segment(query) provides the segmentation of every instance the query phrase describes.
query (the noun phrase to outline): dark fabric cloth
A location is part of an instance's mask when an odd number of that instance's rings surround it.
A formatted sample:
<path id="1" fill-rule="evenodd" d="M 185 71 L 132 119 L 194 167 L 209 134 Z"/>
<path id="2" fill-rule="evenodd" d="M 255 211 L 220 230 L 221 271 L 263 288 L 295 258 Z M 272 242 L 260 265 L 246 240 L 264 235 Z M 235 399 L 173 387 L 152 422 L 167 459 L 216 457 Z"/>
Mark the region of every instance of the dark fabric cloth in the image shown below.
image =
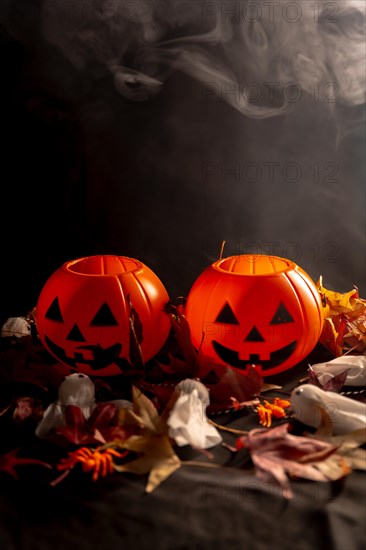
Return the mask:
<path id="1" fill-rule="evenodd" d="M 293 497 L 285 498 L 284 492 L 273 484 L 260 482 L 254 473 L 248 451 L 243 449 L 234 454 L 226 446 L 218 445 L 212 450 L 213 460 L 189 447 L 175 449 L 181 459 L 222 464 L 224 468 L 184 465 L 150 494 L 145 492 L 146 476 L 116 473 L 92 483 L 88 474 L 81 475 L 76 469 L 54 488 L 50 484 L 50 472 L 37 466 L 28 466 L 26 475 L 17 480 L 4 473 L 0 472 L 0 550 L 104 550 L 108 548 L 135 548 L 145 550 L 245 549 L 254 550 L 304 550 L 313 549 L 344 550 L 360 550 L 365 544 L 366 478 L 365 472 L 355 471 L 340 481 L 332 482 L 292 481 Z M 238 429 L 258 428 L 258 417 L 245 409 L 212 418 L 218 423 Z M 297 385 L 306 372 L 306 361 L 275 378 L 284 393 Z M 319 346 L 307 360 L 313 363 L 324 358 L 328 354 Z M 237 435 L 222 431 L 224 442 L 234 446 Z M 52 458 L 53 447 L 45 445 L 42 456 Z M 32 449 L 33 441 L 27 441 L 28 449 Z"/>
<path id="2" fill-rule="evenodd" d="M 265 550 L 269 548 L 289 550 L 295 548 L 301 550 L 324 548 L 339 550 L 362 550 L 365 540 L 365 475 L 354 472 L 341 483 L 295 483 L 295 497 L 288 501 L 270 487 L 264 486 L 254 478 L 237 470 L 210 470 L 197 467 L 183 467 L 151 494 L 144 494 L 144 478 L 116 475 L 94 484 L 69 479 L 53 489 L 39 486 L 35 482 L 29 485 L 2 482 L 1 499 L 1 549 L 6 550 L 20 549 L 29 550 L 89 549 L 102 550 L 108 548 L 171 549 L 227 548 Z"/>

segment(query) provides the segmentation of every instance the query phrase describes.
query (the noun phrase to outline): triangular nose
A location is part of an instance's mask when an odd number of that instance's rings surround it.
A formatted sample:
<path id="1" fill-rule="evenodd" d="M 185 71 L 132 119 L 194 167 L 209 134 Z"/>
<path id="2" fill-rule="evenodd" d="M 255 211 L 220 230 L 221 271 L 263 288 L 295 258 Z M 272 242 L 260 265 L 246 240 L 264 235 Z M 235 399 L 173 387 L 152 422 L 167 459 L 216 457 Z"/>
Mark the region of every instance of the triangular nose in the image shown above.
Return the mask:
<path id="1" fill-rule="evenodd" d="M 74 325 L 66 338 L 66 340 L 77 342 L 85 342 L 85 339 L 80 330 L 76 324 L 74 324 Z"/>
<path id="2" fill-rule="evenodd" d="M 255 325 L 253 327 L 247 336 L 244 341 L 247 342 L 263 342 L 265 341 L 263 337 Z"/>

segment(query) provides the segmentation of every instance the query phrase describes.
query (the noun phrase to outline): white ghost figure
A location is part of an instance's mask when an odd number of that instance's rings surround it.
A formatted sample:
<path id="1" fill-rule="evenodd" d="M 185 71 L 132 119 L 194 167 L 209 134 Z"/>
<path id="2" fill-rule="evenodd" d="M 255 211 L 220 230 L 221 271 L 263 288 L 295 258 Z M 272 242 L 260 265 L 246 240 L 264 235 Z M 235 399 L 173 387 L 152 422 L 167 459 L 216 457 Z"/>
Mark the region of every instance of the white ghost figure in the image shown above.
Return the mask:
<path id="1" fill-rule="evenodd" d="M 65 407 L 68 405 L 73 405 L 80 408 L 85 418 L 88 419 L 91 415 L 96 406 L 95 397 L 95 387 L 93 382 L 88 375 L 80 373 L 74 373 L 65 377 L 58 390 L 58 398 L 56 402 L 49 405 L 44 414 L 36 429 L 36 435 L 41 438 L 47 437 L 56 429 L 60 426 L 65 425 Z M 125 408 L 125 409 L 134 407 L 130 401 L 122 399 L 118 399 L 105 402 L 114 404 L 118 410 Z"/>
<path id="2" fill-rule="evenodd" d="M 3 325 L 1 331 L 1 338 L 15 338 L 19 339 L 26 336 L 31 336 L 31 326 L 24 317 L 9 317 Z"/>
<path id="3" fill-rule="evenodd" d="M 312 369 L 318 377 L 319 382 L 323 385 L 336 375 L 347 369 L 350 369 L 347 374 L 345 385 L 352 386 L 366 386 L 366 355 L 343 355 L 327 362 L 319 363 L 312 365 Z"/>
<path id="4" fill-rule="evenodd" d="M 209 403 L 209 393 L 207 389 L 199 380 L 185 379 L 178 384 L 175 390 L 179 395 L 169 415 L 167 423 L 169 428 L 168 434 L 175 441 L 178 446 L 190 445 L 195 448 L 200 449 L 206 449 L 219 444 L 222 440 L 221 436 L 214 426 L 208 423 L 206 415 L 206 410 Z"/>
<path id="5" fill-rule="evenodd" d="M 366 427 L 366 404 L 334 392 L 326 391 L 312 384 L 305 384 L 298 387 L 293 390 L 290 397 L 291 405 L 291 410 L 294 417 L 306 425 L 316 428 L 321 424 L 321 409 L 330 417 L 333 427 L 332 431 L 334 435 L 339 435 L 351 432 Z"/>
<path id="6" fill-rule="evenodd" d="M 96 405 L 95 400 L 95 387 L 93 382 L 87 375 L 80 373 L 74 373 L 67 376 L 59 387 L 58 394 L 58 398 L 55 403 L 51 403 L 45 411 L 41 420 L 36 429 L 36 435 L 41 438 L 46 437 L 56 428 L 65 424 L 65 407 L 68 405 L 73 405 L 80 408 L 85 418 L 89 418 Z"/>

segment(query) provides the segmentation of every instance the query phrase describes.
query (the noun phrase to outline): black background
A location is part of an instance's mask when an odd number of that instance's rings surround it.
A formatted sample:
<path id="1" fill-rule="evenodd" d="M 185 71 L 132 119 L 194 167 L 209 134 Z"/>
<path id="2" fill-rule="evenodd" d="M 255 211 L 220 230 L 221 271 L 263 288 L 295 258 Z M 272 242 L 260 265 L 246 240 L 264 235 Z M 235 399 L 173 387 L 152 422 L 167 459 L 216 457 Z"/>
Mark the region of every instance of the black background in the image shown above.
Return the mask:
<path id="1" fill-rule="evenodd" d="M 40 291 L 47 278 L 65 261 L 90 254 L 117 254 L 138 258 L 155 271 L 164 283 L 172 299 L 185 294 L 203 269 L 218 257 L 222 240 L 227 240 L 225 255 L 253 252 L 270 252 L 296 260 L 315 280 L 322 274 L 324 286 L 341 291 L 348 291 L 356 284 L 365 295 L 365 160 L 364 105 L 336 104 L 330 109 L 323 94 L 317 102 L 311 94 L 304 94 L 289 113 L 259 119 L 243 114 L 218 94 L 204 98 L 204 82 L 173 65 L 166 73 L 160 92 L 144 101 L 134 101 L 120 94 L 110 73 L 97 57 L 89 56 L 88 64 L 77 66 L 57 45 L 44 30 L 41 2 L 20 1 L 1 3 L 1 134 L 1 277 L 0 306 L 1 318 L 24 314 L 35 305 Z M 196 33 L 187 27 L 165 25 L 166 35 Z M 265 163 L 279 163 L 274 180 L 270 181 Z M 250 171 L 243 175 L 250 162 L 264 171 L 260 178 Z M 294 183 L 290 162 L 301 168 L 301 177 Z M 234 167 L 241 171 L 235 175 L 219 172 Z M 130 22 L 132 33 L 137 23 Z"/>

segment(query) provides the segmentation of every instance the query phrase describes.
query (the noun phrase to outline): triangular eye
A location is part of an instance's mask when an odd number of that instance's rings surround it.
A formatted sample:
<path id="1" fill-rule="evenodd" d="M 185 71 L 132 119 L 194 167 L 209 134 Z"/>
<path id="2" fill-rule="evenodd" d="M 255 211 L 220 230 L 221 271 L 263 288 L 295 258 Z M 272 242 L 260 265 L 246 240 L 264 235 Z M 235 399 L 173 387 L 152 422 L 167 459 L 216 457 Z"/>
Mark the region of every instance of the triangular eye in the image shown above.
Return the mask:
<path id="1" fill-rule="evenodd" d="M 48 309 L 45 315 L 46 318 L 50 320 L 60 322 L 64 322 L 60 309 L 58 297 L 56 297 L 51 304 Z"/>
<path id="2" fill-rule="evenodd" d="M 226 303 L 220 312 L 216 319 L 216 322 L 228 324 L 239 324 L 239 323 L 234 314 L 233 311 L 228 303 Z"/>
<path id="3" fill-rule="evenodd" d="M 109 307 L 105 302 L 100 308 L 94 317 L 91 323 L 91 326 L 118 326 L 118 323 Z"/>
<path id="4" fill-rule="evenodd" d="M 283 303 L 281 301 L 274 316 L 272 319 L 270 324 L 282 324 L 292 322 L 294 321 L 292 317 L 285 307 Z"/>
<path id="5" fill-rule="evenodd" d="M 76 324 L 74 324 L 74 325 L 66 338 L 66 340 L 68 340 L 76 342 L 84 342 L 86 341 L 80 330 Z"/>

